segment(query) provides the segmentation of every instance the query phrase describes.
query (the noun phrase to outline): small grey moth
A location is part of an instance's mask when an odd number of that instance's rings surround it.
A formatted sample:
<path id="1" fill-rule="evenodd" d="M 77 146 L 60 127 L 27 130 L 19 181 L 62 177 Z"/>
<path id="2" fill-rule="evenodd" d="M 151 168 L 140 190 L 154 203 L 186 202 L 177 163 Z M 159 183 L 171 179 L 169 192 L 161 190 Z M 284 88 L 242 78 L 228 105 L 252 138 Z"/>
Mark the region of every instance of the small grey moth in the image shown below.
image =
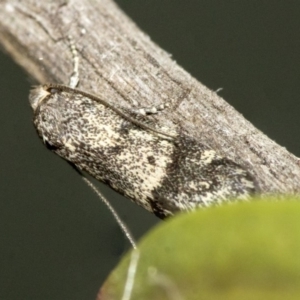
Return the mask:
<path id="1" fill-rule="evenodd" d="M 145 117 L 121 108 L 116 108 L 100 98 L 75 88 L 57 84 L 49 84 L 36 87 L 31 92 L 29 97 L 34 113 L 34 124 L 39 135 L 48 148 L 80 169 L 87 172 L 98 180 L 108 184 L 112 188 L 161 218 L 165 218 L 179 211 L 190 210 L 234 200 L 245 200 L 256 191 L 256 184 L 251 175 L 242 167 L 229 159 L 220 156 L 214 151 L 183 134 L 178 134 L 174 137 L 166 135 L 150 126 Z"/>
<path id="2" fill-rule="evenodd" d="M 51 84 L 41 85 L 32 89 L 29 98 L 30 103 L 34 113 L 34 125 L 40 137 L 48 148 L 74 165 L 80 170 L 85 171 L 97 179 L 109 185 L 115 190 L 159 217 L 164 218 L 180 211 L 192 210 L 198 207 L 205 207 L 226 202 L 247 200 L 258 188 L 253 178 L 243 167 L 228 159 L 219 155 L 213 150 L 180 132 L 175 134 L 167 133 L 155 125 L 145 115 L 120 107 L 116 107 L 100 97 L 96 96 L 75 88 L 79 80 L 79 58 L 75 45 L 69 35 L 70 48 L 73 56 L 74 68 L 69 85 Z"/>

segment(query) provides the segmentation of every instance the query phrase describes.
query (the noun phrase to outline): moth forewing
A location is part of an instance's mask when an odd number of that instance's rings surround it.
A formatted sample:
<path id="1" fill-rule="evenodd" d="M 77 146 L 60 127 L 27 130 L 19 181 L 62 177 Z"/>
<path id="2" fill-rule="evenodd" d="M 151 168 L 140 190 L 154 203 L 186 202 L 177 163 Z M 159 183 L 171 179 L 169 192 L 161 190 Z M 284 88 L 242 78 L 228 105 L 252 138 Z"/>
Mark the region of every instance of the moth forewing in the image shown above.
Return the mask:
<path id="1" fill-rule="evenodd" d="M 241 166 L 226 158 L 219 156 L 215 151 L 183 134 L 172 135 L 164 134 L 164 131 L 150 126 L 140 118 L 135 119 L 136 113 L 128 114 L 128 110 L 113 106 L 102 99 L 82 91 L 61 85 L 50 84 L 34 88 L 30 95 L 30 102 L 35 114 L 34 123 L 39 135 L 51 150 L 75 165 L 79 169 L 87 172 L 97 179 L 108 184 L 115 190 L 162 218 L 183 210 L 189 210 L 235 200 L 246 200 L 256 189 L 255 183 L 251 175 Z"/>

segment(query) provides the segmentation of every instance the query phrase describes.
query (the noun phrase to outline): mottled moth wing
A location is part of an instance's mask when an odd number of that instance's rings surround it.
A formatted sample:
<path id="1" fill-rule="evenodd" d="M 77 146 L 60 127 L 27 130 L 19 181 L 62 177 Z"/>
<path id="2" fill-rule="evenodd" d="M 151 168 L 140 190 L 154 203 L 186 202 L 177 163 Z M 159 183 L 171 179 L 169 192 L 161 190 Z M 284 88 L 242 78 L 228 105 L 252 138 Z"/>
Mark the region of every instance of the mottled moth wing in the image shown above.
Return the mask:
<path id="1" fill-rule="evenodd" d="M 117 191 L 161 218 L 171 215 L 179 211 L 192 210 L 198 207 L 204 207 L 234 200 L 245 200 L 257 189 L 252 177 L 244 168 L 230 160 L 220 156 L 217 153 L 183 134 L 173 135 L 153 127 L 151 122 L 145 121 L 145 117 L 140 117 L 135 113 L 131 113 L 126 109 L 116 108 L 99 98 L 84 92 L 61 85 L 43 85 L 32 90 L 30 96 L 30 102 L 34 112 L 34 123 L 39 135 L 47 146 L 54 152 L 75 165 L 79 169 L 87 172 L 97 179 L 109 185 Z"/>

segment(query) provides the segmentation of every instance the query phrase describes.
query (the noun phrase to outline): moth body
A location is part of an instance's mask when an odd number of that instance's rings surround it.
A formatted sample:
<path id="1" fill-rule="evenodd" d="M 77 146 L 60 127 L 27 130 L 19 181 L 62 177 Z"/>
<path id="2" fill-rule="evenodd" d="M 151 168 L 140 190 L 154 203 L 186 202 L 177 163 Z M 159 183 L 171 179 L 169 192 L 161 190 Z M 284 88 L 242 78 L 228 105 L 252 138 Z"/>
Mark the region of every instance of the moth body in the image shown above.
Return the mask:
<path id="1" fill-rule="evenodd" d="M 30 102 L 34 112 L 34 124 L 40 137 L 52 151 L 102 182 L 109 184 L 112 188 L 161 218 L 164 218 L 179 211 L 220 204 L 234 199 L 243 201 L 248 199 L 249 195 L 255 192 L 256 188 L 253 178 L 245 169 L 232 161 L 219 155 L 214 151 L 188 137 L 179 134 L 171 139 L 153 130 L 139 126 L 140 121 L 131 122 L 136 118 L 135 114 L 121 108 L 114 109 L 97 97 L 66 86 L 52 84 L 37 87 L 31 91 Z"/>

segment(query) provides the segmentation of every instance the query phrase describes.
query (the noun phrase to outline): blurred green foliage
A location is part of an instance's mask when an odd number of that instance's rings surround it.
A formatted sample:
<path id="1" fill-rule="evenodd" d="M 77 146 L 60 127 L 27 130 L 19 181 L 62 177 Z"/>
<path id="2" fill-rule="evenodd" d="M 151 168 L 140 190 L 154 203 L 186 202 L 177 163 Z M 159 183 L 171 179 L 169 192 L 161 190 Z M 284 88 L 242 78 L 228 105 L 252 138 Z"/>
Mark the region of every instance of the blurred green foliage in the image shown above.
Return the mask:
<path id="1" fill-rule="evenodd" d="M 220 299 L 224 300 L 257 299 L 300 299 L 300 202 L 295 201 L 259 201 L 214 207 L 174 217 L 153 229 L 139 244 L 140 256 L 131 300 L 139 299 L 164 299 L 168 300 L 191 299 Z M 102 288 L 102 299 L 121 299 L 128 268 L 130 255 L 127 255 L 113 272 Z"/>

